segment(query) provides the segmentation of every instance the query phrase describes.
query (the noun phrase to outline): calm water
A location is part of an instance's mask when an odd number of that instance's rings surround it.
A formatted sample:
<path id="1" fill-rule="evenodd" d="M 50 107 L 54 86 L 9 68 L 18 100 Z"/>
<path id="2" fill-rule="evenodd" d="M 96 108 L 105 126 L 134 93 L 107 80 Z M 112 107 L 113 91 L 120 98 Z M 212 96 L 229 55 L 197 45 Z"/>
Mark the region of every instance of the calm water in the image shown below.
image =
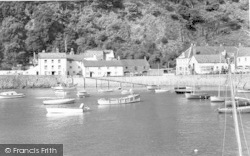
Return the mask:
<path id="1" fill-rule="evenodd" d="M 222 155 L 224 128 L 226 124 L 225 155 L 232 156 L 236 155 L 237 150 L 232 115 L 227 115 L 219 114 L 215 111 L 221 104 L 212 104 L 207 100 L 188 100 L 182 95 L 177 95 L 174 93 L 166 93 L 156 94 L 151 92 L 143 91 L 140 93 L 142 102 L 131 104 L 116 106 L 97 106 L 97 99 L 101 97 L 120 96 L 118 92 L 110 94 L 92 94 L 90 98 L 80 99 L 70 107 L 78 107 L 82 101 L 91 108 L 91 111 L 80 115 L 67 116 L 59 115 L 47 115 L 45 107 L 42 103 L 41 97 L 50 97 L 55 95 L 51 89 L 29 89 L 31 90 L 20 90 L 26 94 L 26 98 L 2 100 L 0 102 L 0 143 L 38 143 L 56 143 L 64 145 L 64 155 L 71 156 L 78 156 L 82 155 L 95 156 L 115 156 L 119 155 L 124 156 L 132 155 L 155 156 L 167 155 L 172 156 L 187 156 L 198 155 L 209 156 Z M 243 125 L 247 142 L 250 146 L 250 114 L 243 114 L 242 119 Z M 68 96 L 75 97 L 75 92 Z M 194 153 L 194 149 L 198 149 L 198 153 Z"/>

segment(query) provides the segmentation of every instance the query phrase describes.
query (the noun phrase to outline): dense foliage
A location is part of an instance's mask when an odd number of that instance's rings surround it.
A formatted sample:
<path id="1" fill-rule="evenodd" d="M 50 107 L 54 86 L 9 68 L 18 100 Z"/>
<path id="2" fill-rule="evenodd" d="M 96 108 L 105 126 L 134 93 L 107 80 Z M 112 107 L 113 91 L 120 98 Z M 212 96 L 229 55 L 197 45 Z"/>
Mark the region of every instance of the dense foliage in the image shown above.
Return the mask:
<path id="1" fill-rule="evenodd" d="M 192 43 L 216 45 L 221 44 L 234 46 L 240 43 L 247 46 L 249 41 L 247 34 L 248 26 L 248 0 L 85 0 L 82 1 L 42 2 L 0 2 L 0 63 L 2 69 L 7 69 L 20 64 L 24 65 L 28 63 L 34 52 L 41 52 L 42 50 L 51 51 L 55 48 L 59 48 L 60 52 L 70 51 L 71 47 L 78 53 L 82 53 L 87 49 L 99 48 L 100 49 L 113 49 L 116 55 L 122 58 L 142 58 L 146 57 L 149 61 L 152 67 L 166 66 L 169 62 L 170 66 L 174 66 L 174 60 L 179 54 L 184 49 Z"/>

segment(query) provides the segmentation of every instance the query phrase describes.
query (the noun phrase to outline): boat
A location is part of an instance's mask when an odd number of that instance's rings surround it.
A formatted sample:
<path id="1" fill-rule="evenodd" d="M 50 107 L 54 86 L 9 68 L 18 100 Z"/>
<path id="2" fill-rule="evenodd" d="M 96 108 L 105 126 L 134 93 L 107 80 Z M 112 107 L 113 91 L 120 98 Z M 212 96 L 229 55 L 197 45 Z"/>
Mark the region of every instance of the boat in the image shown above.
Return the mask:
<path id="1" fill-rule="evenodd" d="M 52 89 L 57 90 L 64 90 L 62 91 L 68 90 L 66 91 L 75 90 L 77 85 L 78 84 L 66 84 L 68 85 L 59 84 L 59 85 L 55 87 L 51 87 Z"/>
<path id="2" fill-rule="evenodd" d="M 1 92 L 0 94 L 0 98 L 3 99 L 17 98 L 21 98 L 25 96 L 26 95 L 22 93 L 18 93 L 14 91 L 9 91 L 5 92 Z"/>
<path id="3" fill-rule="evenodd" d="M 240 93 L 250 93 L 250 89 L 238 89 L 237 92 Z"/>
<path id="4" fill-rule="evenodd" d="M 82 113 L 89 110 L 90 110 L 90 108 L 86 106 L 85 107 L 83 103 L 82 103 L 79 108 L 46 108 L 48 114 L 49 113 L 59 113 L 74 114 Z"/>
<path id="5" fill-rule="evenodd" d="M 47 100 L 43 101 L 43 104 L 47 105 L 51 105 L 66 104 L 71 104 L 75 102 L 75 99 L 73 98 L 59 98 L 55 99 Z"/>
<path id="6" fill-rule="evenodd" d="M 188 99 L 207 99 L 211 96 L 205 93 L 196 93 L 192 92 L 194 93 L 185 93 L 185 97 Z"/>
<path id="7" fill-rule="evenodd" d="M 148 85 L 147 88 L 147 90 L 154 90 L 160 88 L 156 85 Z"/>
<path id="8" fill-rule="evenodd" d="M 111 89 L 99 89 L 98 92 L 113 92 L 115 90 Z"/>
<path id="9" fill-rule="evenodd" d="M 164 89 L 155 89 L 155 93 L 161 93 L 168 92 L 170 90 Z"/>
<path id="10" fill-rule="evenodd" d="M 246 98 L 239 97 L 235 97 L 236 106 L 250 106 L 250 99 Z M 225 101 L 226 108 L 227 107 L 232 107 L 232 100 L 229 100 Z"/>
<path id="11" fill-rule="evenodd" d="M 141 101 L 140 100 L 140 95 L 138 94 L 132 94 L 134 95 L 130 95 L 125 97 L 117 98 L 113 98 L 105 99 L 103 98 L 98 100 L 98 104 L 101 105 L 106 105 L 125 104 L 137 102 Z"/>
<path id="12" fill-rule="evenodd" d="M 78 91 L 77 94 L 77 95 L 79 98 L 88 97 L 90 96 L 89 92 L 88 94 L 86 90 L 80 90 L 82 91 Z"/>
<path id="13" fill-rule="evenodd" d="M 130 90 L 123 90 L 122 89 L 121 94 L 134 94 L 134 93 L 133 89 L 128 89 Z"/>
<path id="14" fill-rule="evenodd" d="M 241 107 L 237 107 L 236 110 L 238 113 L 250 113 L 250 106 L 239 106 Z M 231 107 L 225 107 L 223 108 L 218 108 L 218 113 L 232 113 L 233 112 L 233 108 Z"/>
<path id="15" fill-rule="evenodd" d="M 224 97 L 216 96 L 210 96 L 210 101 L 213 102 L 224 102 L 225 100 L 225 98 Z"/>
<path id="16" fill-rule="evenodd" d="M 178 94 L 191 93 L 193 92 L 194 88 L 193 87 L 189 87 L 183 86 L 185 87 L 175 87 L 174 89 L 177 95 Z"/>

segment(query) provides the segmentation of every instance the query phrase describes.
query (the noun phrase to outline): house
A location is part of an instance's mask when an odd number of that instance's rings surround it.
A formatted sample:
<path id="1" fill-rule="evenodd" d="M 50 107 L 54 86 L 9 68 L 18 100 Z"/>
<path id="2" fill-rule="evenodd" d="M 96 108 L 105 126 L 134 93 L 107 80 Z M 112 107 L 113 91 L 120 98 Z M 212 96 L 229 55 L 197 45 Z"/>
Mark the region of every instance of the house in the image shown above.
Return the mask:
<path id="1" fill-rule="evenodd" d="M 176 74 L 179 75 L 184 75 L 193 74 L 194 72 L 194 68 L 190 68 L 190 63 L 191 59 L 194 55 L 198 56 L 199 55 L 218 55 L 225 51 L 229 54 L 233 54 L 236 53 L 238 48 L 237 47 L 229 46 L 221 46 L 223 45 L 217 46 L 207 46 L 209 45 L 203 46 L 196 46 L 195 44 L 191 44 L 191 46 L 180 55 L 176 60 Z M 216 66 L 216 63 L 210 62 L 214 64 L 213 66 Z M 191 64 L 192 65 L 192 62 Z"/>
<path id="2" fill-rule="evenodd" d="M 114 76 L 134 75 L 140 75 L 147 74 L 147 73 L 149 69 L 149 63 L 144 59 L 138 59 L 134 60 L 113 60 L 107 61 L 103 60 L 97 61 L 91 61 L 83 60 L 83 76 L 88 77 L 95 77 Z"/>
<path id="3" fill-rule="evenodd" d="M 250 47 L 239 47 L 237 55 L 236 64 L 238 73 L 239 72 L 249 72 L 250 70 Z"/>
<path id="4" fill-rule="evenodd" d="M 228 65 L 224 56 L 220 54 L 216 54 L 214 55 L 193 55 L 189 63 L 189 68 L 192 74 L 206 74 L 217 73 L 221 73 L 226 70 L 228 69 Z"/>

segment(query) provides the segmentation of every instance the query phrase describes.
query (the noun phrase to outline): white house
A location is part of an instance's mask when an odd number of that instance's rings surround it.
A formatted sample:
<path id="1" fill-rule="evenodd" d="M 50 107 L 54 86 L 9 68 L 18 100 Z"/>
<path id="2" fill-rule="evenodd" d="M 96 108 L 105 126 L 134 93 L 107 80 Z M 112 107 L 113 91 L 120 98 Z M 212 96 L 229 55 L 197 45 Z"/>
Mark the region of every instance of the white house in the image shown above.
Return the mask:
<path id="1" fill-rule="evenodd" d="M 202 56 L 209 58 L 210 58 L 210 57 L 206 55 L 218 55 L 225 51 L 229 54 L 236 53 L 238 48 L 237 47 L 227 46 L 207 46 L 209 45 L 203 46 L 196 46 L 195 44 L 191 44 L 191 46 L 179 56 L 176 60 L 176 74 L 179 75 L 183 75 L 195 73 L 194 72 L 195 68 L 189 68 L 194 66 L 190 66 L 190 63 L 192 57 L 196 55 L 197 56 L 202 58 Z M 198 71 L 195 71 L 195 72 L 200 73 L 206 73 L 205 70 L 208 70 L 212 66 L 216 68 L 217 68 L 217 63 L 213 61 L 212 60 L 212 59 L 208 59 L 208 61 L 212 61 L 210 62 L 211 64 L 206 66 L 208 66 L 209 67 L 205 67 L 206 65 L 203 66 L 204 70 L 205 71 L 199 71 L 199 69 L 195 69 Z M 195 63 L 195 62 L 193 58 L 192 63 Z M 211 56 L 211 58 L 213 57 L 214 56 Z M 207 62 L 206 62 L 207 64 L 209 63 Z M 233 67 L 232 67 L 233 69 L 235 68 Z M 232 66 L 234 66 L 233 64 Z"/>
<path id="2" fill-rule="evenodd" d="M 220 73 L 227 69 L 228 69 L 228 65 L 224 56 L 220 55 L 193 55 L 189 63 L 189 67 L 190 67 L 192 73 L 195 74 L 205 74 L 216 73 Z"/>
<path id="3" fill-rule="evenodd" d="M 109 61 L 110 60 L 114 60 L 115 58 L 113 50 L 104 50 L 96 49 L 92 49 L 90 50 L 86 50 L 82 55 L 84 56 L 85 60 L 94 61 L 101 60 L 105 60 Z"/>
<path id="4" fill-rule="evenodd" d="M 236 62 L 237 68 L 238 71 L 247 72 L 249 72 L 250 70 L 250 47 L 240 47 L 238 50 L 237 58 Z"/>

